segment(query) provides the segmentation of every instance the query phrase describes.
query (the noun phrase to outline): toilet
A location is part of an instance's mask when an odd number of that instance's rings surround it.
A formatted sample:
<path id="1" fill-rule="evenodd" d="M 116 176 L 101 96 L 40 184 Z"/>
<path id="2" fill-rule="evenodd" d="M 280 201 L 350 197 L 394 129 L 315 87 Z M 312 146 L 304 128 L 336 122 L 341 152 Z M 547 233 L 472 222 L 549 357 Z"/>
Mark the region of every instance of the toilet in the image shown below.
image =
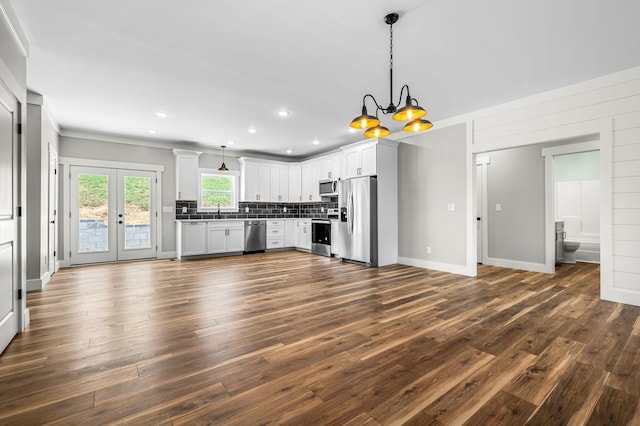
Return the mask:
<path id="1" fill-rule="evenodd" d="M 563 243 L 563 258 L 562 263 L 576 264 L 576 252 L 580 246 L 580 242 L 572 241 L 568 241 L 566 239 Z"/>
<path id="2" fill-rule="evenodd" d="M 563 218 L 564 222 L 564 227 L 565 235 L 569 237 L 569 238 L 578 236 L 582 234 L 582 222 L 580 217 L 574 216 L 566 216 Z M 565 239 L 563 242 L 563 258 L 562 263 L 576 264 L 576 252 L 580 246 L 580 241 L 570 240 Z"/>

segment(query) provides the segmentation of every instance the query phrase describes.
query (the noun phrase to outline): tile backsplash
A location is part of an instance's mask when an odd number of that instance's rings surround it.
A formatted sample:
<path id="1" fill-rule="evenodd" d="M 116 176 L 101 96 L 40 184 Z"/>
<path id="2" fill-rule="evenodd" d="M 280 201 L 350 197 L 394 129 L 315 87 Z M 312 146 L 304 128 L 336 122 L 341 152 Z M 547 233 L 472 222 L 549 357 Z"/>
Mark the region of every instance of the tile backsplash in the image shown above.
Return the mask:
<path id="1" fill-rule="evenodd" d="M 327 218 L 327 208 L 338 208 L 337 201 L 325 202 L 293 203 L 271 202 L 239 202 L 239 212 L 222 212 L 218 215 L 216 211 L 208 211 L 204 212 L 198 211 L 197 201 L 184 201 L 178 200 L 176 203 L 176 220 L 238 219 L 275 218 Z M 186 214 L 181 213 L 186 206 Z M 245 212 L 248 206 L 249 212 Z M 283 211 L 286 206 L 286 212 Z"/>

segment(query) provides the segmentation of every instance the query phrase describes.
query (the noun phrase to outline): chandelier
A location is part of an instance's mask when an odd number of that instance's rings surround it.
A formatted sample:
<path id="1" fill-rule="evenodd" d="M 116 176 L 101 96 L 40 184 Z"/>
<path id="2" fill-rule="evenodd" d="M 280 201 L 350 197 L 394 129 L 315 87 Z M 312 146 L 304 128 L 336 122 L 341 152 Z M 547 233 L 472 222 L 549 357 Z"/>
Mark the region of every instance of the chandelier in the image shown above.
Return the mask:
<path id="1" fill-rule="evenodd" d="M 390 102 L 387 107 L 383 107 L 378 103 L 373 95 L 367 93 L 363 98 L 361 115 L 355 118 L 351 121 L 350 126 L 357 129 L 365 129 L 364 134 L 367 138 L 375 138 L 387 136 L 391 133 L 389 129 L 380 125 L 380 121 L 377 113 L 392 114 L 392 118 L 399 121 L 410 121 L 404 126 L 403 130 L 409 132 L 416 132 L 426 130 L 434 126 L 430 121 L 420 118 L 427 114 L 427 111 L 419 105 L 417 100 L 410 95 L 409 86 L 406 84 L 402 86 L 398 103 L 398 107 L 403 99 L 403 94 L 406 90 L 405 106 L 398 109 L 393 102 L 393 24 L 397 22 L 399 18 L 398 13 L 390 13 L 385 16 L 384 21 L 390 28 Z M 375 116 L 367 114 L 366 101 L 369 97 L 376 106 Z"/>

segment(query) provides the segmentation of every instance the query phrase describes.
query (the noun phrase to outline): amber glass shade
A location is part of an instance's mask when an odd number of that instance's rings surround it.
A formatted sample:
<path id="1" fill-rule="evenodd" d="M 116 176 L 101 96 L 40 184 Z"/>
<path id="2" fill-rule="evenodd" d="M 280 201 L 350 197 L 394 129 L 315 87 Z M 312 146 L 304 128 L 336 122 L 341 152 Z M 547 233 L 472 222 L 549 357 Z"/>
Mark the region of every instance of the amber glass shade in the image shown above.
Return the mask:
<path id="1" fill-rule="evenodd" d="M 433 125 L 430 121 L 422 119 L 415 119 L 404 126 L 403 130 L 407 132 L 417 132 L 427 130 L 433 127 Z"/>
<path id="2" fill-rule="evenodd" d="M 392 118 L 399 121 L 408 121 L 417 119 L 427 114 L 427 111 L 418 105 L 413 105 L 410 97 L 407 97 L 406 105 L 398 110 L 397 112 L 392 115 Z"/>
<path id="3" fill-rule="evenodd" d="M 368 115 L 367 110 L 365 106 L 363 106 L 361 115 L 355 118 L 351 121 L 350 126 L 351 127 L 359 129 L 366 129 L 373 128 L 379 125 L 380 122 L 378 118 L 374 116 Z"/>
<path id="4" fill-rule="evenodd" d="M 378 138 L 387 136 L 391 134 L 390 130 L 385 127 L 377 125 L 377 126 L 368 129 L 364 132 L 364 136 L 368 138 Z"/>

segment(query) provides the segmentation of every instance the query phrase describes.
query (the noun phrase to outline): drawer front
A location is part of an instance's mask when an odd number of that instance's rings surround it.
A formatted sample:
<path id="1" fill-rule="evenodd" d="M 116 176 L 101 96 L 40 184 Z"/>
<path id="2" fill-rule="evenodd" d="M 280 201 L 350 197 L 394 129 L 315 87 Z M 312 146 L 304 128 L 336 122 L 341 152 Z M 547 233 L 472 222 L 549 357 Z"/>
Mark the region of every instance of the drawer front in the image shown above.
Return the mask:
<path id="1" fill-rule="evenodd" d="M 283 220 L 271 220 L 267 221 L 267 227 L 276 226 L 283 226 L 285 225 L 285 221 Z"/>
<path id="2" fill-rule="evenodd" d="M 283 227 L 267 227 L 267 237 L 274 236 L 280 236 L 284 237 L 285 233 L 285 228 Z"/>
<path id="3" fill-rule="evenodd" d="M 267 249 L 280 248 L 284 247 L 284 237 L 268 237 L 267 240 Z"/>

